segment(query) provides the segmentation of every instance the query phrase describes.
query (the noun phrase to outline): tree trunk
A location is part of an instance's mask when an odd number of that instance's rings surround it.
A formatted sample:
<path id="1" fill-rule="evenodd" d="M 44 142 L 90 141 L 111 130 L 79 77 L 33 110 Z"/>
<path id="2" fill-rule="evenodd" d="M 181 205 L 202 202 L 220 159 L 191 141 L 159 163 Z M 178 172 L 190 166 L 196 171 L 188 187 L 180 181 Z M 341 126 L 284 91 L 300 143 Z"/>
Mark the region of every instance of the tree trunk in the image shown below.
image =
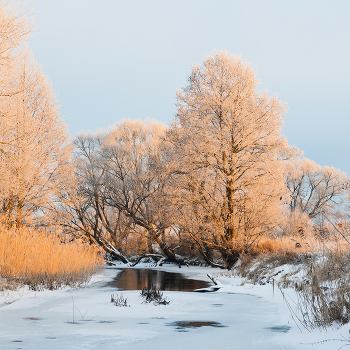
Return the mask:
<path id="1" fill-rule="evenodd" d="M 233 267 L 240 257 L 240 254 L 238 250 L 236 250 L 222 249 L 221 251 L 222 257 L 225 263 L 225 267 L 229 270 Z"/>
<path id="2" fill-rule="evenodd" d="M 115 248 L 107 241 L 102 239 L 99 239 L 95 242 L 99 245 L 108 253 L 109 253 L 113 260 L 121 261 L 125 264 L 129 263 L 129 260 L 121 253 Z"/>
<path id="3" fill-rule="evenodd" d="M 235 237 L 234 222 L 234 209 L 233 196 L 234 192 L 233 187 L 233 183 L 232 179 L 231 179 L 227 181 L 226 189 L 227 209 L 227 213 L 225 225 L 225 237 L 227 241 L 227 242 L 231 242 Z"/>
<path id="4" fill-rule="evenodd" d="M 175 256 L 175 254 L 163 241 L 159 236 L 159 235 L 154 225 L 155 224 L 150 224 L 149 233 L 153 240 L 158 244 L 160 248 L 166 256 L 168 261 L 171 262 L 171 261 L 176 262 L 177 262 L 177 260 Z"/>

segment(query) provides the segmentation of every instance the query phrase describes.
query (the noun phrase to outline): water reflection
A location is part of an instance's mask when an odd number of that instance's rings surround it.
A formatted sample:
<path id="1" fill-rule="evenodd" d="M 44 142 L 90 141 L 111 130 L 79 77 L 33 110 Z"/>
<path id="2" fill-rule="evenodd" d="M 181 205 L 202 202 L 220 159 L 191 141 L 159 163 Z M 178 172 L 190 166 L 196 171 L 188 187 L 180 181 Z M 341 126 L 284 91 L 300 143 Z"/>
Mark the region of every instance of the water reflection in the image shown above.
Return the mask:
<path id="1" fill-rule="evenodd" d="M 279 326 L 267 327 L 264 329 L 268 329 L 272 332 L 276 332 L 287 333 L 289 331 L 291 327 L 287 325 L 283 325 Z"/>
<path id="2" fill-rule="evenodd" d="M 176 273 L 163 271 L 148 269 L 131 269 L 125 268 L 115 279 L 110 285 L 121 290 L 140 290 L 144 287 L 150 288 L 152 286 L 163 291 L 179 291 L 190 292 L 196 289 L 210 287 L 211 283 L 204 281 L 190 279 L 179 273 Z"/>
<path id="3" fill-rule="evenodd" d="M 185 328 L 197 328 L 206 326 L 215 327 L 227 327 L 217 322 L 211 321 L 175 321 L 177 322 L 168 323 L 167 325 L 171 326 L 175 326 L 177 330 L 178 329 L 181 330 Z"/>

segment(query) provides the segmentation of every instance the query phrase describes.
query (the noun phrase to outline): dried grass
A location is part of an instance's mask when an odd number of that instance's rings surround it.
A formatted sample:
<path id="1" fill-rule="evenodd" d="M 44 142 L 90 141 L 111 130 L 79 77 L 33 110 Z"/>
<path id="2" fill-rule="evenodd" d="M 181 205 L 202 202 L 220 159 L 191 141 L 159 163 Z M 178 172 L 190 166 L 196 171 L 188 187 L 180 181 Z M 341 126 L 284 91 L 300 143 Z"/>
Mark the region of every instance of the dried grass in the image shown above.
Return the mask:
<path id="1" fill-rule="evenodd" d="M 128 305 L 127 300 L 127 298 L 124 298 L 122 293 L 120 296 L 117 293 L 116 295 L 112 294 L 111 297 L 111 304 L 112 302 L 115 306 L 122 307 L 128 307 L 131 305 Z"/>
<path id="2" fill-rule="evenodd" d="M 350 252 L 338 251 L 331 251 L 316 259 L 312 260 L 305 268 L 306 272 L 305 276 L 301 282 L 295 287 L 298 297 L 298 306 L 303 316 L 304 325 L 313 328 L 319 327 L 326 328 L 335 324 L 344 324 L 350 322 Z"/>
<path id="3" fill-rule="evenodd" d="M 13 280 L 9 280 L 0 277 L 0 292 L 9 291 L 17 290 L 21 285 L 20 283 Z"/>
<path id="4" fill-rule="evenodd" d="M 245 277 L 247 282 L 257 284 L 278 283 L 279 288 L 293 287 L 298 296 L 297 307 L 302 315 L 301 322 L 307 328 L 326 328 L 331 326 L 344 324 L 350 322 L 350 245 L 337 235 L 330 235 L 326 238 L 318 237 L 311 234 L 303 237 L 285 236 L 278 238 L 263 238 L 241 256 L 241 263 L 232 273 Z M 288 269 L 282 266 L 289 264 Z"/>
<path id="5" fill-rule="evenodd" d="M 7 281 L 6 283 L 14 282 L 29 285 L 33 290 L 52 289 L 56 289 L 65 286 L 79 287 L 88 281 L 92 275 L 101 267 L 103 260 L 102 256 L 94 246 L 90 246 L 77 241 L 66 243 L 61 243 L 61 237 L 44 231 L 40 231 L 25 227 L 8 229 L 3 225 L 0 224 L 0 276 Z"/>
<path id="6" fill-rule="evenodd" d="M 241 268 L 246 269 L 250 269 L 252 265 L 257 263 L 258 261 L 262 261 L 266 264 L 274 267 L 285 264 L 296 264 L 302 262 L 310 256 L 310 254 L 316 254 L 320 253 L 325 254 L 336 251 L 339 252 L 347 252 L 349 248 L 348 244 L 337 236 L 325 239 L 318 238 L 313 235 L 309 235 L 302 237 L 293 236 L 271 237 L 262 237 L 259 241 L 245 249 L 241 249 L 242 253 L 241 259 L 242 263 Z"/>
<path id="7" fill-rule="evenodd" d="M 154 305 L 166 305 L 170 303 L 170 301 L 168 301 L 166 297 L 164 299 L 163 292 L 160 291 L 160 289 L 157 289 L 153 286 L 150 287 L 152 288 L 144 287 L 142 290 L 140 294 L 144 299 L 144 303 L 149 303 L 153 302 Z"/>
<path id="8" fill-rule="evenodd" d="M 307 257 L 312 252 L 316 252 L 321 247 L 318 241 L 314 239 L 310 239 L 298 240 L 292 237 L 285 237 L 263 237 L 256 243 L 252 245 L 241 254 L 241 264 L 236 268 L 234 273 L 246 278 L 249 282 L 265 284 L 264 279 L 266 280 L 266 276 L 275 268 L 287 264 L 295 265 L 299 263 Z"/>
<path id="9" fill-rule="evenodd" d="M 326 239 L 312 235 L 308 235 L 303 237 L 294 236 L 272 237 L 263 237 L 255 244 L 250 247 L 247 252 L 250 256 L 269 255 L 292 255 L 296 256 L 302 254 L 314 253 L 326 251 L 347 251 L 349 246 L 341 237 L 334 235 Z"/>

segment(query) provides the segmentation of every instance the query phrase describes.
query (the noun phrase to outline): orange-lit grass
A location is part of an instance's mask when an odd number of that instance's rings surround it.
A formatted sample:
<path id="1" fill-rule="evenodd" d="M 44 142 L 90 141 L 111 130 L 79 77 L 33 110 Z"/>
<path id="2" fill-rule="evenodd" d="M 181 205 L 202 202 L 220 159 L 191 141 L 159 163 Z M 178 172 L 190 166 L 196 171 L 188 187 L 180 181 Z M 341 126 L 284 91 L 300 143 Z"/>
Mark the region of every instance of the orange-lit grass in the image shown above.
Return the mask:
<path id="1" fill-rule="evenodd" d="M 301 313 L 302 324 L 310 329 L 318 328 L 326 328 L 345 324 L 350 322 L 350 306 L 348 292 L 350 288 L 350 245 L 339 235 L 335 232 L 324 239 L 315 236 L 297 237 L 263 238 L 251 249 L 250 255 L 243 255 L 241 264 L 233 273 L 245 278 L 243 283 L 248 282 L 256 284 L 276 283 L 280 287 L 284 288 L 289 287 L 295 288 L 297 295 L 297 307 Z M 285 264 L 295 265 L 286 269 L 280 267 Z"/>
<path id="2" fill-rule="evenodd" d="M 305 238 L 300 238 L 284 236 L 275 238 L 263 237 L 256 243 L 249 248 L 249 254 L 253 256 L 264 255 L 280 255 L 284 256 L 289 255 L 296 255 L 326 251 L 326 252 L 337 251 L 341 252 L 344 251 L 348 251 L 349 245 L 343 240 L 337 238 L 339 237 L 334 237 L 331 239 L 326 239 L 324 240 L 310 236 Z"/>
<path id="3" fill-rule="evenodd" d="M 307 244 L 302 244 L 300 248 L 296 246 L 297 242 L 288 238 L 262 238 L 256 244 L 252 246 L 250 250 L 250 254 L 254 256 L 261 255 L 269 255 L 273 254 L 284 255 L 294 255 L 300 253 L 304 253 L 307 249 L 309 252 L 310 248 Z"/>
<path id="4" fill-rule="evenodd" d="M 347 242 L 334 235 L 323 240 L 319 237 L 309 235 L 305 237 L 286 236 L 280 237 L 261 237 L 257 242 L 241 253 L 241 263 L 235 271 L 235 273 L 255 283 L 259 282 L 270 271 L 277 267 L 287 264 L 298 266 L 306 266 L 316 259 L 320 256 L 324 256 L 328 257 L 333 255 L 348 256 L 350 247 Z"/>
<path id="5" fill-rule="evenodd" d="M 24 227 L 18 228 L 7 229 L 2 225 L 0 225 L 0 276 L 10 280 L 15 280 L 21 283 L 29 285 L 32 289 L 37 290 L 46 288 L 51 289 L 59 288 L 67 285 L 75 287 L 80 286 L 88 281 L 91 277 L 102 265 L 103 259 L 96 248 L 76 241 L 68 243 L 61 243 L 61 238 L 57 235 Z"/>

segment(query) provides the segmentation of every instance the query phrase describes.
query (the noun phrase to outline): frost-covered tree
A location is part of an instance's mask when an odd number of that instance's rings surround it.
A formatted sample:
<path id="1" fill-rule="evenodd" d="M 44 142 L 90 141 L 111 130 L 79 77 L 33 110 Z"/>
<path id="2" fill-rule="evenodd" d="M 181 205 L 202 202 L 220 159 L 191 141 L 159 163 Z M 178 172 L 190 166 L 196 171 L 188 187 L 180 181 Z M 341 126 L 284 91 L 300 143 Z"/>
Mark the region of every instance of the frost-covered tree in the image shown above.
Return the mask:
<path id="1" fill-rule="evenodd" d="M 68 176 L 62 188 L 62 193 L 56 213 L 58 221 L 71 232 L 87 237 L 90 242 L 98 245 L 104 249 L 113 259 L 120 260 L 127 264 L 128 259 L 122 255 L 121 248 L 121 242 L 127 237 L 130 230 L 130 220 L 121 213 L 108 205 L 105 199 L 104 181 L 105 167 L 101 159 L 101 147 L 105 134 L 100 132 L 79 134 L 74 143 L 75 147 L 74 157 L 70 163 L 73 175 L 72 177 Z"/>
<path id="2" fill-rule="evenodd" d="M 104 181 L 107 190 L 106 201 L 112 206 L 124 213 L 127 217 L 131 218 L 134 224 L 145 229 L 148 236 L 148 240 L 157 244 L 168 259 L 175 260 L 175 254 L 164 241 L 165 231 L 173 224 L 169 219 L 169 206 L 164 190 L 166 174 L 165 170 L 166 164 L 163 141 L 165 133 L 165 128 L 162 124 L 154 122 L 144 123 L 140 121 L 125 121 L 124 123 L 116 126 L 106 138 L 102 146 L 102 158 L 106 167 Z"/>
<path id="3" fill-rule="evenodd" d="M 67 129 L 60 117 L 56 99 L 51 86 L 41 69 L 37 65 L 25 44 L 29 37 L 32 27 L 29 15 L 25 10 L 25 4 L 12 1 L 0 1 L 0 215 L 7 220 L 10 225 L 15 224 L 20 225 L 33 219 L 42 219 L 45 211 L 59 194 L 58 190 L 60 179 L 64 171 L 66 162 L 70 153 L 69 139 Z"/>
<path id="4" fill-rule="evenodd" d="M 166 231 L 172 226 L 170 205 L 164 191 L 166 173 L 165 169 L 166 165 L 163 139 L 165 134 L 165 127 L 159 123 L 126 120 L 117 124 L 113 128 L 105 133 L 85 134 L 79 135 L 76 141 L 76 150 L 75 154 L 77 187 L 75 195 L 70 194 L 64 208 L 70 208 L 71 220 L 68 225 L 72 228 L 82 232 L 104 248 L 113 258 L 125 261 L 121 249 L 120 241 L 129 234 L 143 234 L 149 243 L 149 253 L 153 253 L 152 243 L 155 243 L 169 260 L 176 260 L 175 254 L 165 241 Z M 75 204 L 73 205 L 71 198 L 75 198 Z"/>
<path id="5" fill-rule="evenodd" d="M 0 66 L 3 66 L 14 59 L 14 51 L 22 45 L 27 39 L 32 30 L 32 25 L 31 20 L 28 20 L 28 13 L 26 13 L 23 4 L 14 1 L 4 0 L 0 0 L 0 39 L 1 37 L 0 46 Z"/>
<path id="6" fill-rule="evenodd" d="M 24 44 L 29 37 L 32 30 L 32 24 L 30 20 L 28 20 L 28 14 L 24 12 L 24 7 L 13 1 L 0 0 L 0 98 L 3 100 L 12 96 L 18 92 L 18 86 L 14 85 L 15 73 L 18 67 L 18 61 Z M 8 127 L 9 121 L 3 110 L 0 110 L 0 137 L 8 132 Z M 0 140 L 0 153 L 3 152 L 2 148 L 6 141 L 4 140 Z"/>
<path id="7" fill-rule="evenodd" d="M 10 223 L 20 225 L 33 219 L 42 219 L 42 215 L 55 198 L 59 195 L 58 191 L 60 180 L 66 170 L 66 163 L 70 156 L 70 142 L 67 128 L 60 117 L 56 98 L 49 82 L 28 51 L 23 50 L 20 57 L 16 57 L 16 67 L 12 70 L 11 89 L 17 93 L 0 97 L 0 124 L 1 128 L 0 141 L 1 146 L 0 163 L 0 212 Z"/>
<path id="8" fill-rule="evenodd" d="M 258 82 L 252 69 L 237 56 L 232 56 L 225 52 L 215 52 L 204 60 L 203 66 L 194 66 L 188 80 L 188 85 L 177 93 L 178 102 L 175 122 L 168 133 L 167 138 L 173 150 L 171 169 L 173 176 L 174 197 L 181 220 L 181 230 L 188 232 L 207 261 L 213 264 L 212 258 L 219 254 L 227 268 L 231 268 L 238 258 L 239 252 L 253 242 L 259 235 L 270 232 L 277 224 L 280 211 L 280 198 L 284 191 L 283 159 L 293 154 L 294 150 L 287 145 L 287 140 L 280 134 L 286 107 L 274 97 L 257 90 Z"/>
<path id="9" fill-rule="evenodd" d="M 302 159 L 298 158 L 287 164 L 286 180 L 288 191 L 286 197 L 290 215 L 295 216 L 305 212 L 311 220 L 319 219 L 322 213 L 328 217 L 333 219 L 335 215 L 342 211 L 342 207 L 346 198 L 346 191 L 349 181 L 347 175 L 333 167 L 325 166 L 323 167 L 308 159 Z"/>

